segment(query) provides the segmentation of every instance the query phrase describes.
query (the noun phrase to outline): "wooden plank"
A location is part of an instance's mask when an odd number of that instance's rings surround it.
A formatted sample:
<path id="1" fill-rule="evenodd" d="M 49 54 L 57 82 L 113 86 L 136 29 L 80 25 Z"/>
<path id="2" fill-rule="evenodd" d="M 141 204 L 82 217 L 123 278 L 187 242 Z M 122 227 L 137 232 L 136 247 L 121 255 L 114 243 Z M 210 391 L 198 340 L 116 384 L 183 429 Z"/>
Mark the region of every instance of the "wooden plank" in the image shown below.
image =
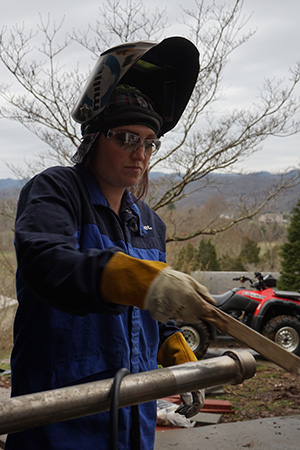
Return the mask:
<path id="1" fill-rule="evenodd" d="M 242 342 L 259 353 L 268 360 L 272 361 L 287 371 L 300 375 L 300 358 L 294 354 L 287 351 L 274 342 L 237 320 L 233 318 L 215 306 L 207 302 L 203 306 L 203 301 L 201 304 L 201 314 L 199 318 L 208 322 L 223 332 L 232 336 L 236 339 Z"/>

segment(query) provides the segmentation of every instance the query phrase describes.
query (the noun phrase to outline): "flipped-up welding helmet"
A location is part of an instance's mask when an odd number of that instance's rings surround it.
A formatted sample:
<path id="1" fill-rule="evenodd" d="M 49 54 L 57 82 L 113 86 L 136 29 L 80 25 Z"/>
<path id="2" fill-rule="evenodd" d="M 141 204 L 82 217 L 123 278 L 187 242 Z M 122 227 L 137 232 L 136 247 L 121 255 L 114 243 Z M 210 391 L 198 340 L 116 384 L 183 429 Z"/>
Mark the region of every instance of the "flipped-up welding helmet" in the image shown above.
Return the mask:
<path id="1" fill-rule="evenodd" d="M 155 110 L 163 120 L 157 136 L 161 136 L 175 127 L 186 107 L 196 82 L 199 71 L 199 52 L 192 42 L 182 37 L 169 37 L 158 43 L 144 41 L 122 44 L 107 50 L 101 54 L 72 112 L 73 119 L 82 125 L 82 134 L 88 134 L 89 127 L 93 133 L 98 124 L 101 131 L 101 118 L 104 113 L 105 108 L 115 88 L 118 84 L 133 86 L 138 89 L 152 101 Z"/>

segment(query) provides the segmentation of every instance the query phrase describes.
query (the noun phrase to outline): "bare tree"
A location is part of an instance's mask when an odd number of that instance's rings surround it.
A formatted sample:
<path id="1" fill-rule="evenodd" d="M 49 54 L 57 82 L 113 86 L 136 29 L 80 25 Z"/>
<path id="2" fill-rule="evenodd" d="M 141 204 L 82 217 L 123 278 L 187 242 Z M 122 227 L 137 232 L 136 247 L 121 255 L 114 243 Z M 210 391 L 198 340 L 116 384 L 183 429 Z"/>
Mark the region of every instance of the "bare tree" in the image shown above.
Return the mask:
<path id="1" fill-rule="evenodd" d="M 111 47 L 113 43 L 119 43 L 143 40 L 159 40 L 162 36 L 167 26 L 166 8 L 161 9 L 156 8 L 152 11 L 141 1 L 135 2 L 131 0 L 121 1 L 123 0 L 107 0 L 99 9 L 100 20 L 96 20 L 95 27 L 89 24 L 87 30 L 74 30 L 72 35 L 73 39 L 91 52 L 97 57 L 103 50 Z"/>
<path id="2" fill-rule="evenodd" d="M 16 268 L 16 260 L 13 250 L 13 226 L 16 208 L 16 197 L 1 195 L 0 202 L 0 231 L 1 235 L 0 258 L 0 311 L 3 307 L 5 298 L 15 298 L 15 283 L 14 279 Z"/>
<path id="3" fill-rule="evenodd" d="M 5 27 L 0 34 L 0 59 L 17 83 L 15 90 L 4 84 L 0 85 L 0 94 L 9 106 L 0 108 L 0 117 L 10 119 L 21 124 L 48 145 L 48 152 L 39 154 L 35 164 L 30 163 L 28 167 L 30 175 L 44 168 L 55 161 L 60 164 L 70 163 L 70 153 L 80 142 L 76 132 L 76 126 L 70 118 L 72 106 L 76 100 L 76 96 L 85 79 L 85 75 L 80 73 L 78 67 L 69 72 L 58 62 L 59 58 L 72 42 L 66 35 L 62 44 L 56 44 L 63 21 L 57 25 L 54 22 L 51 26 L 50 17 L 45 23 L 40 16 L 40 23 L 36 32 L 30 31 L 26 33 L 24 26 L 15 25 L 8 35 Z M 36 49 L 35 43 L 41 39 L 42 44 Z"/>
<path id="4" fill-rule="evenodd" d="M 289 136 L 299 132 L 300 124 L 296 117 L 300 104 L 294 93 L 300 78 L 300 64 L 296 63 L 290 74 L 290 83 L 286 87 L 282 82 L 266 80 L 259 100 L 247 109 L 220 113 L 215 104 L 220 100 L 222 75 L 231 53 L 251 38 L 253 31 L 242 34 L 248 20 L 242 14 L 243 0 L 236 0 L 233 6 L 213 4 L 206 6 L 205 1 L 196 0 L 194 10 L 182 9 L 182 23 L 186 28 L 186 36 L 198 46 L 201 56 L 201 68 L 195 90 L 180 123 L 173 132 L 168 134 L 164 147 L 151 163 L 151 169 L 168 168 L 173 174 L 155 185 L 155 189 L 149 193 L 149 202 L 154 209 L 158 210 L 179 201 L 191 191 L 208 182 L 210 173 L 230 167 L 237 161 L 258 150 L 262 142 L 269 136 Z M 8 106 L 0 108 L 0 117 L 13 120 L 23 125 L 48 145 L 49 151 L 38 155 L 37 164 L 30 164 L 31 171 L 35 172 L 52 163 L 70 164 L 70 158 L 79 142 L 79 131 L 70 117 L 70 113 L 87 73 L 82 73 L 77 66 L 68 71 L 62 64 L 63 59 L 70 47 L 79 44 L 85 55 L 90 54 L 91 60 L 107 47 L 123 42 L 141 39 L 159 39 L 168 32 L 166 9 L 152 11 L 140 1 L 107 0 L 99 10 L 101 19 L 84 30 L 75 30 L 61 38 L 63 22 L 56 24 L 42 18 L 36 32 L 26 32 L 24 26 L 17 26 L 10 32 L 4 28 L 0 35 L 0 59 L 17 83 L 20 91 L 0 84 L 0 94 Z M 252 217 L 280 192 L 299 182 L 298 176 L 293 180 L 283 177 L 281 183 L 268 192 L 260 202 L 246 203 L 231 221 L 216 226 L 212 223 L 196 230 L 184 237 L 171 232 L 167 240 L 185 240 L 200 234 L 215 234 L 242 220 Z"/>
<path id="5" fill-rule="evenodd" d="M 188 241 L 196 237 L 205 235 L 212 236 L 224 232 L 238 224 L 259 214 L 264 212 L 265 208 L 275 201 L 279 194 L 282 194 L 298 185 L 299 185 L 299 174 L 296 170 L 296 174 L 291 176 L 287 173 L 279 175 L 279 181 L 267 187 L 264 192 L 251 192 L 247 194 L 239 195 L 234 196 L 231 200 L 223 204 L 226 210 L 232 213 L 227 217 L 223 214 L 216 213 L 215 215 L 210 214 L 206 214 L 203 220 L 198 220 L 190 229 L 190 231 L 182 233 L 181 228 L 182 221 L 177 219 L 170 222 L 167 217 L 166 220 L 168 227 L 167 242 L 179 242 Z M 164 217 L 166 208 L 163 208 L 163 219 Z"/>

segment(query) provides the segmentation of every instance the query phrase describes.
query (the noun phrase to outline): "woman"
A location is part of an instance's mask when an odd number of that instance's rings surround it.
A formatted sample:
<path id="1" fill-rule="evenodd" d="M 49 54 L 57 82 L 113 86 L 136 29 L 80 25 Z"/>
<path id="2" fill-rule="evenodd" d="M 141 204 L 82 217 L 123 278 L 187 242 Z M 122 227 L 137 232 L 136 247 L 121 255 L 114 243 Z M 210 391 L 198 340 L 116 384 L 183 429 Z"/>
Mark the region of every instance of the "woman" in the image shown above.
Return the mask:
<path id="1" fill-rule="evenodd" d="M 54 167 L 46 170 L 29 181 L 21 193 L 17 212 L 15 245 L 18 260 L 17 287 L 19 306 L 16 314 L 14 330 L 14 346 L 11 359 L 13 396 L 113 377 L 120 368 L 125 367 L 132 373 L 155 369 L 158 362 L 165 366 L 196 360 L 180 332 L 169 318 L 178 315 L 182 317 L 197 317 L 201 301 L 212 301 L 206 289 L 186 275 L 174 271 L 165 264 L 165 225 L 158 216 L 141 198 L 147 192 L 149 159 L 160 147 L 159 137 L 174 126 L 181 114 L 176 109 L 172 116 L 164 116 L 165 107 L 159 108 L 150 97 L 139 89 L 135 73 L 130 80 L 130 71 L 135 72 L 137 61 L 150 64 L 149 58 L 165 45 L 164 41 L 157 45 L 143 43 L 143 49 L 136 59 L 124 46 L 104 53 L 105 61 L 100 63 L 101 82 L 110 93 L 106 103 L 97 109 L 95 105 L 101 105 L 101 95 L 94 95 L 98 88 L 99 70 L 94 73 L 75 110 L 85 117 L 82 121 L 83 141 L 73 158 L 76 163 L 74 167 Z M 44 449 L 109 449 L 109 412 L 86 417 L 28 430 L 8 436 L 6 449 Z M 129 408 L 121 408 L 119 418 L 119 449 L 151 449 L 154 445 L 156 410 L 155 401 L 139 405 L 139 417 Z M 195 392 L 191 397 L 184 397 L 179 412 L 192 417 L 203 405 L 203 392 Z M 128 65 L 128 51 L 131 58 L 130 69 L 126 68 L 126 75 L 113 76 L 110 69 L 106 84 L 104 74 L 114 55 L 125 57 Z M 179 50 L 182 44 L 181 38 L 170 38 L 167 47 Z M 93 96 L 95 106 L 90 110 L 87 92 Z M 181 98 L 180 109 L 184 108 L 187 100 Z M 184 39 L 189 49 L 193 45 Z M 139 423 L 140 437 L 135 426 Z M 133 84 L 123 84 L 125 79 Z"/>

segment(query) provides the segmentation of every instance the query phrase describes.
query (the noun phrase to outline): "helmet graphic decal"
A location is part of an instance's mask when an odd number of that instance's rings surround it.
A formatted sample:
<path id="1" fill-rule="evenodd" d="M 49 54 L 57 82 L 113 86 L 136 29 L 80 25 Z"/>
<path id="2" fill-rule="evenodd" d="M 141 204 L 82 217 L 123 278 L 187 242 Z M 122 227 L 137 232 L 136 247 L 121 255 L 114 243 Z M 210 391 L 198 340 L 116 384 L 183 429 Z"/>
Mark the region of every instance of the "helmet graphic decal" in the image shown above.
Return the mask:
<path id="1" fill-rule="evenodd" d="M 95 110 L 97 113 L 101 111 L 106 104 L 118 81 L 120 74 L 120 66 L 118 61 L 113 55 L 108 55 L 104 60 L 100 61 L 100 64 L 95 66 L 95 68 L 90 78 L 92 81 L 84 92 L 81 100 L 80 113 L 83 122 L 93 117 Z"/>

